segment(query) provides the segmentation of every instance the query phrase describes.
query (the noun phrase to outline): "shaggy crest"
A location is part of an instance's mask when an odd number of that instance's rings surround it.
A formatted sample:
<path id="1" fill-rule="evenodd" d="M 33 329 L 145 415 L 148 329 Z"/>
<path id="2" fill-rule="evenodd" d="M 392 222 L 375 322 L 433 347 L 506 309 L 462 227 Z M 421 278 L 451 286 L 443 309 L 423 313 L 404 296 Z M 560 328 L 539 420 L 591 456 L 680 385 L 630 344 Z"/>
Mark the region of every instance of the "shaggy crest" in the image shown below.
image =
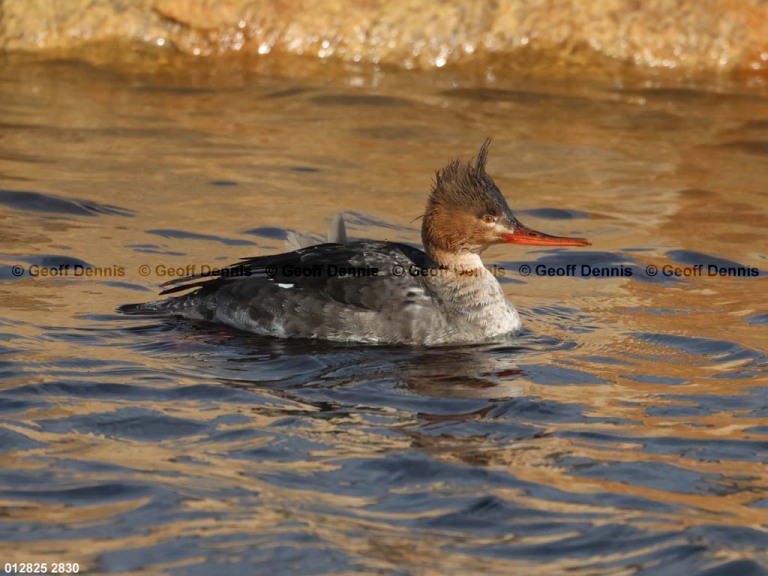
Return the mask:
<path id="1" fill-rule="evenodd" d="M 509 209 L 505 200 L 492 178 L 486 172 L 487 158 L 491 140 L 487 139 L 482 146 L 474 162 L 462 162 L 458 160 L 454 160 L 442 170 L 437 172 L 436 179 L 427 204 L 427 214 L 433 211 L 439 206 L 442 210 L 468 212 L 478 217 L 488 214 L 495 216 L 499 216 Z"/>
<path id="2" fill-rule="evenodd" d="M 517 222 L 499 189 L 485 170 L 490 141 L 486 139 L 474 161 L 466 162 L 455 160 L 437 173 L 434 185 L 428 200 L 422 228 L 422 240 L 426 251 L 435 261 L 444 264 L 455 255 L 469 253 L 479 254 L 490 244 L 502 242 L 498 229 L 483 221 L 484 217 L 491 216 L 494 222 L 498 220 L 513 224 Z"/>

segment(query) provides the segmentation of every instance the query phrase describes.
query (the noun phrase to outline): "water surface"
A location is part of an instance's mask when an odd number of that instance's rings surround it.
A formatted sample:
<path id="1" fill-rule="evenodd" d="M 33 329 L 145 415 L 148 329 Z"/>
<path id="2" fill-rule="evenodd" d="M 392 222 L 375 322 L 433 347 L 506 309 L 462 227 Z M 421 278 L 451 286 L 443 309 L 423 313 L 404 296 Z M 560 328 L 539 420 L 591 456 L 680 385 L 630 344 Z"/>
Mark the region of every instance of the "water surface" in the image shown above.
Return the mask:
<path id="1" fill-rule="evenodd" d="M 346 82 L 298 80 L 190 65 L 185 72 L 132 73 L 69 62 L 6 61 L 0 68 L 0 294 L 3 300 L 0 393 L 0 549 L 3 562 L 79 562 L 82 574 L 281 574 L 764 574 L 768 572 L 768 430 L 766 264 L 768 153 L 768 94 L 726 86 L 717 90 L 643 83 L 546 83 L 510 78 L 471 84 L 449 75 L 350 74 Z M 203 264 L 222 266 L 245 256 L 279 252 L 288 229 L 323 233 L 335 212 L 345 209 L 350 236 L 419 243 L 418 221 L 434 172 L 452 158 L 473 156 L 486 136 L 494 137 L 489 170 L 524 223 L 557 235 L 587 236 L 594 243 L 589 249 L 493 248 L 485 255 L 523 316 L 526 332 L 504 344 L 433 349 L 386 348 L 265 339 L 219 326 L 119 316 L 117 305 L 155 298 L 159 284 Z M 594 278 L 593 269 L 629 272 Z"/>

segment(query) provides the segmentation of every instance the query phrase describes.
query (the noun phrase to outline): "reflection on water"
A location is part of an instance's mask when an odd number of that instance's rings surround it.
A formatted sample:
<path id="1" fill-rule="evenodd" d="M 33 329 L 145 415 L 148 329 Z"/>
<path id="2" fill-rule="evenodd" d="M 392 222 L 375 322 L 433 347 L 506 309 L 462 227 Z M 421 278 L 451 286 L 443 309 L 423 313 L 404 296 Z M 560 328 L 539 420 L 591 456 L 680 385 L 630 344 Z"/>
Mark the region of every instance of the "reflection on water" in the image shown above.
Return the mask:
<path id="1" fill-rule="evenodd" d="M 5 561 L 78 561 L 90 573 L 182 574 L 282 573 L 448 573 L 719 574 L 762 574 L 768 567 L 768 393 L 766 386 L 765 195 L 768 96 L 672 87 L 499 83 L 468 87 L 447 76 L 382 75 L 374 86 L 342 87 L 202 69 L 151 77 L 92 69 L 72 63 L 6 62 L 0 70 L 0 213 L 2 217 L 0 388 L 0 550 Z M 192 265 L 233 263 L 239 257 L 282 250 L 288 229 L 323 233 L 334 213 L 345 208 L 350 236 L 419 243 L 418 221 L 433 172 L 453 156 L 469 157 L 486 136 L 495 137 L 489 169 L 524 222 L 560 235 L 587 235 L 594 243 L 588 251 L 496 247 L 486 254 L 522 315 L 527 331 L 505 344 L 435 349 L 360 346 L 264 339 L 217 326 L 118 316 L 118 304 L 154 298 L 158 286 Z M 755 269 L 753 276 L 708 275 L 709 266 Z M 583 270 L 621 268 L 630 274 L 595 278 Z"/>

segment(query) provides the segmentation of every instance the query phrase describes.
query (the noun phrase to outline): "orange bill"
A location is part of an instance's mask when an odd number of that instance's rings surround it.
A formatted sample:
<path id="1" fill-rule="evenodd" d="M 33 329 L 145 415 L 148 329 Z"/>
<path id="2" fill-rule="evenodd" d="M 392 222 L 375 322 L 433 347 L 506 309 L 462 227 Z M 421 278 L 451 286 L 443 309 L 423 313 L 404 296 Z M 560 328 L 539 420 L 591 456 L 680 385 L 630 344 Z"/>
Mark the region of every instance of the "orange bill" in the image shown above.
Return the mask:
<path id="1" fill-rule="evenodd" d="M 504 241 L 508 243 L 513 243 L 525 245 L 550 246 L 588 246 L 592 244 L 585 238 L 567 237 L 554 236 L 531 229 L 521 225 L 517 225 L 512 233 L 501 234 Z"/>

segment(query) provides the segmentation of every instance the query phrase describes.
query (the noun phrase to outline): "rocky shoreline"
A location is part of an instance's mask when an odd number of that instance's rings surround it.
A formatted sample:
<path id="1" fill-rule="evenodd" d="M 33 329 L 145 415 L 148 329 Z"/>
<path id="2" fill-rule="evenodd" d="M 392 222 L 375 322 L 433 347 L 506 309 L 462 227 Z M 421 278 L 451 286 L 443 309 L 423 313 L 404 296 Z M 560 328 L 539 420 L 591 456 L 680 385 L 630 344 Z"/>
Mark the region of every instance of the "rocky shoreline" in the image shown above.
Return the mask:
<path id="1" fill-rule="evenodd" d="M 391 65 L 407 69 L 437 69 L 448 66 L 479 65 L 508 60 L 518 67 L 534 67 L 541 56 L 569 67 L 597 68 L 616 65 L 679 71 L 682 75 L 706 73 L 768 76 L 768 3 L 757 0 L 650 0 L 640 3 L 633 0 L 564 0 L 560 1 L 514 0 L 475 3 L 458 0 L 429 3 L 412 0 L 396 2 L 356 0 L 341 2 L 330 0 L 5 0 L 0 6 L 0 35 L 4 52 L 58 52 L 104 42 L 141 43 L 157 49 L 209 57 L 241 53 L 261 57 L 284 54 L 367 64 Z"/>

